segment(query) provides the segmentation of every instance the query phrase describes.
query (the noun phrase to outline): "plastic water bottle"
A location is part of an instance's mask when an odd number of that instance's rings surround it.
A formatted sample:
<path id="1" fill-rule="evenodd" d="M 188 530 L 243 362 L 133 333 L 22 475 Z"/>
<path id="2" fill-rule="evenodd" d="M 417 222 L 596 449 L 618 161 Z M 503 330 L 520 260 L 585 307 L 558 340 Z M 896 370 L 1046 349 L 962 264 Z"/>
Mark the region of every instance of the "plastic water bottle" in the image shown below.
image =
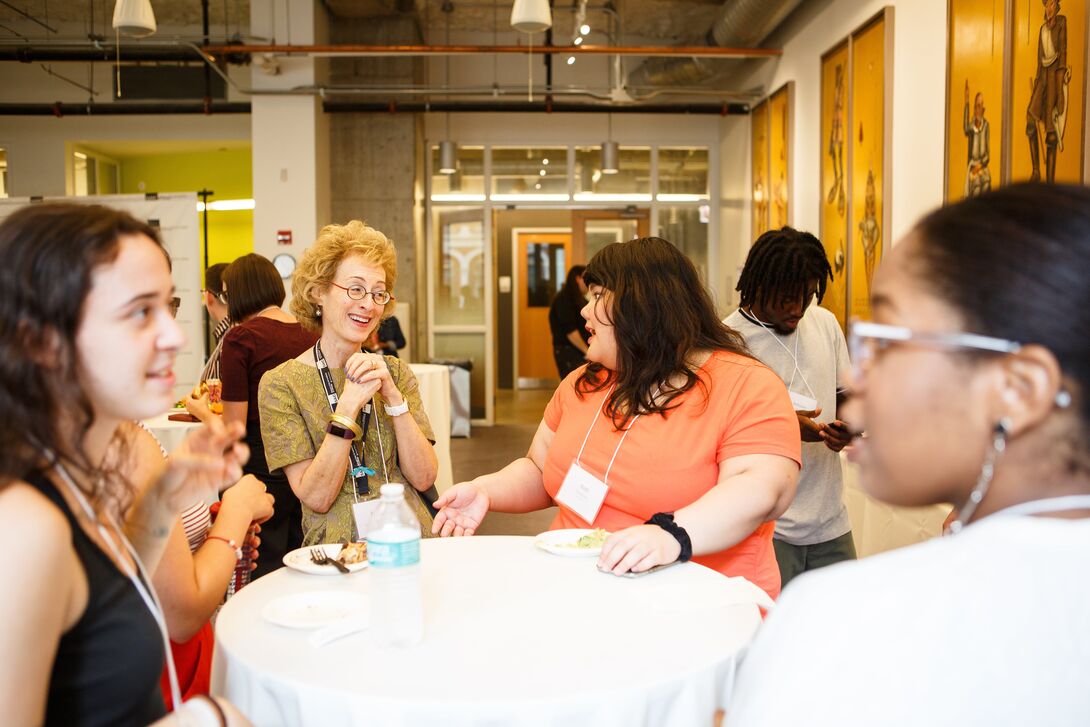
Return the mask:
<path id="1" fill-rule="evenodd" d="M 423 635 L 423 622 L 420 565 L 420 524 L 405 499 L 405 487 L 401 484 L 386 484 L 381 487 L 381 499 L 366 539 L 369 565 L 370 629 L 374 642 L 381 646 L 408 646 L 419 642 Z"/>

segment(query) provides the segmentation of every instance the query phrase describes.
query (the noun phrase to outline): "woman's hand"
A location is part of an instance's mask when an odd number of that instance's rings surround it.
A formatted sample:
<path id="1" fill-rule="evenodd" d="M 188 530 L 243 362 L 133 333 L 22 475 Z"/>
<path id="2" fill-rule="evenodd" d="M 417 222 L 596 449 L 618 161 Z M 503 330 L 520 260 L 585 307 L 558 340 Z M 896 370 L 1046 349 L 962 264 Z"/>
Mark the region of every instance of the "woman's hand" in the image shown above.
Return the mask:
<path id="1" fill-rule="evenodd" d="M 206 391 L 196 398 L 192 393 L 184 399 L 184 405 L 187 412 L 200 421 L 207 423 L 217 415 L 212 413 L 209 407 L 208 393 Z"/>
<path id="2" fill-rule="evenodd" d="M 354 418 L 360 411 L 382 387 L 383 383 L 381 376 L 375 376 L 374 372 L 380 367 L 385 371 L 385 365 L 380 356 L 362 353 L 353 353 L 345 363 L 346 380 L 344 389 L 339 398 L 338 411 Z M 347 412 L 342 409 L 342 405 L 347 408 Z"/>
<path id="3" fill-rule="evenodd" d="M 442 537 L 453 536 L 472 536 L 489 510 L 490 500 L 485 489 L 471 482 L 463 482 L 456 485 L 444 492 L 434 504 L 439 511 L 434 520 L 432 532 Z"/>
<path id="4" fill-rule="evenodd" d="M 404 400 L 402 394 L 393 381 L 384 357 L 379 353 L 358 353 L 351 356 L 345 366 L 346 376 L 362 385 L 370 386 L 377 384 L 375 391 L 379 392 L 388 405 L 395 406 L 401 404 Z"/>
<path id="5" fill-rule="evenodd" d="M 598 568 L 619 575 L 629 571 L 643 572 L 657 565 L 671 563 L 677 560 L 681 551 L 679 542 L 671 535 L 657 525 L 639 525 L 613 533 L 606 539 L 597 562 Z"/>
<path id="6" fill-rule="evenodd" d="M 240 423 L 224 424 L 216 417 L 189 433 L 166 461 L 165 468 L 157 479 L 155 495 L 175 514 L 197 500 L 207 500 L 224 488 L 242 478 L 242 466 L 249 458 L 249 449 L 241 440 L 246 428 Z"/>
<path id="7" fill-rule="evenodd" d="M 249 474 L 244 476 L 235 484 L 224 491 L 221 498 L 225 506 L 238 507 L 244 512 L 250 512 L 249 521 L 259 523 L 264 522 L 270 518 L 274 511 L 274 497 L 266 491 L 266 485 L 254 476 Z"/>

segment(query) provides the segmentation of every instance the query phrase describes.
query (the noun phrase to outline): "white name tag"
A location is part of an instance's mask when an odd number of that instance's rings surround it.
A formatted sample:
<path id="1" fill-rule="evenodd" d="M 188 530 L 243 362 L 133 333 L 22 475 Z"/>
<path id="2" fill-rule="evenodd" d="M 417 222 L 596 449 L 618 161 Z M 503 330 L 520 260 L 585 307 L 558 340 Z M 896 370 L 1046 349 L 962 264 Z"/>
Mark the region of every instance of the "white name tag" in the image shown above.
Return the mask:
<path id="1" fill-rule="evenodd" d="M 811 397 L 791 391 L 789 393 L 793 406 L 796 411 L 814 411 L 817 407 L 817 400 Z"/>
<path id="2" fill-rule="evenodd" d="M 601 507 L 610 487 L 577 464 L 573 462 L 556 496 L 557 501 L 574 512 L 589 524 L 593 523 Z"/>
<path id="3" fill-rule="evenodd" d="M 357 536 L 360 541 L 364 540 L 372 526 L 372 521 L 381 499 L 376 499 L 358 502 L 354 503 L 352 507 L 353 516 L 357 532 Z"/>

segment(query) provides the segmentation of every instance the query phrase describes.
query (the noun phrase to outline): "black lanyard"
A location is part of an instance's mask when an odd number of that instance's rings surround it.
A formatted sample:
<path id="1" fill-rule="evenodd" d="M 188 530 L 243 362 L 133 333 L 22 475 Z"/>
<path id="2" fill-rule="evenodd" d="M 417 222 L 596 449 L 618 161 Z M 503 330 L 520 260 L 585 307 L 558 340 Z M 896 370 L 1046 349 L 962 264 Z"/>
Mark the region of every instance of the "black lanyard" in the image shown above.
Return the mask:
<path id="1" fill-rule="evenodd" d="M 356 497 L 369 494 L 368 476 L 375 474 L 374 470 L 367 468 L 365 462 L 365 442 L 371 416 L 371 404 L 367 403 L 361 412 L 363 416 L 361 443 L 358 452 L 355 446 L 350 446 L 350 468 L 349 473 L 353 480 Z M 339 400 L 329 368 L 320 348 L 320 343 L 316 342 L 313 349 L 315 361 L 331 411 L 335 412 Z"/>

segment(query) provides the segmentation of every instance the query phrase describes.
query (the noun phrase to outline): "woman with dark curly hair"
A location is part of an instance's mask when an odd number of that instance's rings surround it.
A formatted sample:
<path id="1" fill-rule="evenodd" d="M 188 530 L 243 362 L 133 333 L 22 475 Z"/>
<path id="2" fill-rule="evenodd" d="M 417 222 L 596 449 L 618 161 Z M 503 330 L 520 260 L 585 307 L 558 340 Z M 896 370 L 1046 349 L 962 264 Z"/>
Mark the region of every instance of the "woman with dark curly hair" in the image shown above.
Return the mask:
<path id="1" fill-rule="evenodd" d="M 741 337 L 721 322 L 693 264 L 670 243 L 657 237 L 609 245 L 592 258 L 583 274 L 592 299 L 582 310 L 590 336 L 587 363 L 568 376 L 553 395 L 527 455 L 501 470 L 452 487 L 437 502 L 435 532 L 445 535 L 472 535 L 489 509 L 523 513 L 559 504 L 553 529 L 594 527 L 610 530 L 597 565 L 618 574 L 690 558 L 730 576 L 744 576 L 774 596 L 779 592 L 779 574 L 772 545 L 773 520 L 791 503 L 801 458 L 797 422 L 784 384 L 772 371 L 748 355 Z"/>

